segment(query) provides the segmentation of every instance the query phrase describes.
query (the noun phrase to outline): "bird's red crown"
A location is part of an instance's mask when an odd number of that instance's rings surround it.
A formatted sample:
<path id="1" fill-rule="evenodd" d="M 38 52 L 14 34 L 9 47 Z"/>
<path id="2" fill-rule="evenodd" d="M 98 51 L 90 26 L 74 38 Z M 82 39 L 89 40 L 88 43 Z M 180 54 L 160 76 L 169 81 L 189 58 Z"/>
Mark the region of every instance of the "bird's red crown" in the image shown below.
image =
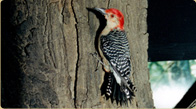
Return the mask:
<path id="1" fill-rule="evenodd" d="M 118 27 L 122 30 L 124 30 L 124 17 L 122 13 L 123 12 L 121 12 L 118 10 L 114 8 L 109 8 L 111 9 L 106 9 L 105 12 L 107 13 L 111 13 L 117 16 L 117 17 L 119 21 L 119 26 Z"/>

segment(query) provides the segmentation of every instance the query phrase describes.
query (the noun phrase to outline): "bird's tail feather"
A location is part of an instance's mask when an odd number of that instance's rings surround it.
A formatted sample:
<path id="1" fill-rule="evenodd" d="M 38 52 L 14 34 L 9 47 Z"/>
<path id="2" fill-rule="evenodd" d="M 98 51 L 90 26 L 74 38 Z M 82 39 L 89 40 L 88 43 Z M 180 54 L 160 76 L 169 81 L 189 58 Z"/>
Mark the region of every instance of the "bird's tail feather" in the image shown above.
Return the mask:
<path id="1" fill-rule="evenodd" d="M 121 85 L 121 86 L 117 83 L 113 74 L 111 73 L 105 73 L 104 80 L 104 81 L 101 88 L 102 95 L 105 95 L 107 100 L 108 99 L 110 98 L 112 102 L 115 100 L 116 100 L 117 104 L 120 103 L 120 105 L 125 104 L 127 104 L 128 101 L 132 102 L 131 101 L 131 100 L 134 95 L 134 93 L 132 92 L 133 91 L 128 89 L 132 89 L 133 85 L 131 82 L 132 81 L 128 81 L 129 86 L 130 86 L 129 88 L 124 85 Z"/>

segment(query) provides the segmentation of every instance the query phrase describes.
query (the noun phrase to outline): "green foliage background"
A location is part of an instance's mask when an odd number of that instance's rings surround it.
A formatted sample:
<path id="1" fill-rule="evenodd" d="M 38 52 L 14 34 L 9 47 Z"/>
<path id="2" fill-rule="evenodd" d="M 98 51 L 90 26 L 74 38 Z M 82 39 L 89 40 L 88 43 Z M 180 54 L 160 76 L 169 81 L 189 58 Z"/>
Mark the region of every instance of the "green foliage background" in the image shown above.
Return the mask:
<path id="1" fill-rule="evenodd" d="M 188 84 L 189 83 L 193 83 L 196 79 L 196 77 L 193 75 L 196 75 L 196 60 L 183 60 L 181 61 L 165 61 L 149 62 L 148 65 L 149 71 L 150 73 L 150 77 L 151 87 L 154 88 L 158 87 L 160 85 L 170 85 L 177 82 L 178 83 L 184 85 Z M 190 69 L 194 67 L 194 69 Z"/>

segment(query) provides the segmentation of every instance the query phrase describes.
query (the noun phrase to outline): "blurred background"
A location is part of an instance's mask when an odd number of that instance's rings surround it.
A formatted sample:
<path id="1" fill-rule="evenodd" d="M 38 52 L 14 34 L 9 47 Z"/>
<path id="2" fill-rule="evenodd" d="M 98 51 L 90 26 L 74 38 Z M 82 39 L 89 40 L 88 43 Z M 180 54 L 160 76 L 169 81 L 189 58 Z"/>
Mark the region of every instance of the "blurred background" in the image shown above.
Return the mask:
<path id="1" fill-rule="evenodd" d="M 148 6 L 147 13 L 148 11 L 147 19 L 149 38 L 148 61 L 149 61 L 148 65 L 150 74 L 150 80 L 153 93 L 154 104 L 156 108 L 173 108 L 177 106 L 179 108 L 186 108 L 194 101 L 196 101 L 196 95 L 195 97 L 196 87 L 195 81 L 196 79 L 196 60 L 195 62 L 196 56 L 196 2 L 193 0 L 148 0 Z M 187 96 L 184 96 L 187 91 Z M 189 90 L 191 86 L 192 91 Z"/>
<path id="2" fill-rule="evenodd" d="M 156 108 L 173 108 L 182 98 L 195 81 L 196 79 L 196 60 L 184 60 L 182 61 L 163 61 L 149 62 L 148 65 L 149 70 L 150 74 L 150 79 L 151 87 L 153 92 L 153 96 L 154 102 Z"/>

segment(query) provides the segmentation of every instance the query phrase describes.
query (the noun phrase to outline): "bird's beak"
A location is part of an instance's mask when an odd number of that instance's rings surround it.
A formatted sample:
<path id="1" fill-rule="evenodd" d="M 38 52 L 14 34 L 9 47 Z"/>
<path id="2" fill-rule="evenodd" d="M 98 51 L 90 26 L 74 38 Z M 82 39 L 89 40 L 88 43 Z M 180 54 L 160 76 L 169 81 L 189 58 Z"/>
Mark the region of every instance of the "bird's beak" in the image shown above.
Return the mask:
<path id="1" fill-rule="evenodd" d="M 103 15 L 106 15 L 105 9 L 101 8 L 92 8 L 95 10 L 99 12 Z"/>

